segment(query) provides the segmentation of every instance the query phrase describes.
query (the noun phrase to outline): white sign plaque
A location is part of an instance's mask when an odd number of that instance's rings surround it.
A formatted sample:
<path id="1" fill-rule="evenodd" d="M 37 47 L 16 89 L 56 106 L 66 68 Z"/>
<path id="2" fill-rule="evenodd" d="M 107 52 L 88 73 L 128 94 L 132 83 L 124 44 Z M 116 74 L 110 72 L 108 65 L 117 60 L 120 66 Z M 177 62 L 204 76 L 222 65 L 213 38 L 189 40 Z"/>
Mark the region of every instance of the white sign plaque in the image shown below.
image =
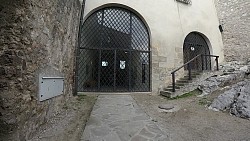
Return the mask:
<path id="1" fill-rule="evenodd" d="M 43 101 L 59 95 L 63 94 L 64 86 L 64 78 L 62 77 L 42 77 L 40 78 L 39 79 L 39 101 Z"/>

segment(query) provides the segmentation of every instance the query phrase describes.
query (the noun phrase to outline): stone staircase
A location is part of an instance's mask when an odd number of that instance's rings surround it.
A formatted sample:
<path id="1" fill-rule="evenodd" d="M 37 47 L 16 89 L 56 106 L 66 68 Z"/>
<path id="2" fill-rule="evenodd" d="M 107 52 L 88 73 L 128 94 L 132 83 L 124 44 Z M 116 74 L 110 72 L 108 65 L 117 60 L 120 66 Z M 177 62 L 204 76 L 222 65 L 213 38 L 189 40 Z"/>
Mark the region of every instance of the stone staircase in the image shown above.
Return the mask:
<path id="1" fill-rule="evenodd" d="M 202 73 L 203 72 L 199 72 L 195 71 L 197 72 L 192 72 L 191 75 L 192 80 L 189 80 L 189 76 L 187 75 L 186 75 L 183 77 L 179 79 L 175 82 L 175 92 L 173 92 L 173 87 L 171 83 L 169 86 L 168 86 L 162 89 L 164 90 L 160 91 L 160 95 L 164 96 L 168 98 L 172 98 L 182 94 L 185 92 L 181 90 L 185 88 L 185 86 L 187 86 L 188 85 L 198 78 L 199 78 L 199 77 Z"/>
<path id="2" fill-rule="evenodd" d="M 166 97 L 171 98 L 178 96 L 180 96 L 195 89 L 197 89 L 197 86 L 208 77 L 211 75 L 215 75 L 214 74 L 212 71 L 212 69 L 208 69 L 208 68 L 207 64 L 211 62 L 207 62 L 204 65 L 204 59 L 207 60 L 206 58 L 215 58 L 216 70 L 219 71 L 218 58 L 220 57 L 215 55 L 199 54 L 181 66 L 175 69 L 171 72 L 172 78 L 172 84 L 165 88 L 161 91 L 160 92 L 161 95 Z M 176 72 L 184 68 L 185 67 L 187 67 L 187 70 L 188 74 L 176 81 Z M 175 91 L 173 91 L 173 83 L 175 87 Z M 205 71 L 207 71 L 210 73 L 206 74 L 205 75 Z M 201 62 L 200 64 L 197 62 Z M 201 61 L 196 61 L 199 60 Z M 195 68 L 193 67 L 196 66 Z"/>

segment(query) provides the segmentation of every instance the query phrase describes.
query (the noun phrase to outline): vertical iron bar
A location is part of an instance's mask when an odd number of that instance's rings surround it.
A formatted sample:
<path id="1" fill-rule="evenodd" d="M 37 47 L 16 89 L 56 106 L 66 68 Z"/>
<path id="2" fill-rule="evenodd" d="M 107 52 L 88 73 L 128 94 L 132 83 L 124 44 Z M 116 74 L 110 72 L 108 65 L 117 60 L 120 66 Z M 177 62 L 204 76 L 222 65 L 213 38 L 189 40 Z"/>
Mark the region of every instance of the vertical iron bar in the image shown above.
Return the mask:
<path id="1" fill-rule="evenodd" d="M 102 61 L 101 57 L 102 53 L 102 50 L 99 50 L 99 57 L 98 70 L 98 90 L 100 90 L 101 86 L 101 81 L 100 83 L 101 77 L 101 69 Z"/>
<path id="2" fill-rule="evenodd" d="M 204 60 L 203 56 L 204 58 L 203 54 L 201 54 L 201 58 L 202 68 L 202 72 L 204 69 Z"/>
<path id="3" fill-rule="evenodd" d="M 75 86 L 73 94 L 73 96 L 76 96 L 78 91 L 78 81 L 79 77 L 78 77 L 79 61 L 80 48 L 81 38 L 81 27 L 83 23 L 83 18 L 85 6 L 85 0 L 83 0 L 82 3 L 80 17 L 80 21 L 78 29 L 78 41 L 75 43 L 77 43 L 75 53 L 76 54 L 75 59 Z"/>
<path id="4" fill-rule="evenodd" d="M 211 56 L 205 56 L 206 69 L 207 71 L 208 69 L 208 61 L 210 57 Z"/>
<path id="5" fill-rule="evenodd" d="M 132 13 L 130 11 L 130 38 L 131 44 L 129 49 L 132 49 Z"/>
<path id="6" fill-rule="evenodd" d="M 150 76 L 151 72 L 151 68 L 152 70 L 151 65 L 151 55 L 150 50 L 148 54 L 149 59 L 147 60 L 149 60 L 148 65 L 149 63 L 148 67 L 149 65 L 148 72 L 149 72 L 148 75 L 148 80 L 149 84 L 148 86 L 149 90 L 148 88 L 149 91 L 152 90 L 151 83 L 152 83 L 151 80 L 151 74 Z M 150 46 L 150 43 L 149 44 Z"/>
<path id="7" fill-rule="evenodd" d="M 197 63 L 195 63 L 196 65 L 196 69 L 198 72 L 199 68 L 199 62 L 197 57 L 194 61 Z"/>
<path id="8" fill-rule="evenodd" d="M 175 92 L 175 72 L 173 72 L 172 75 L 172 92 Z"/>
<path id="9" fill-rule="evenodd" d="M 146 75 L 145 77 L 146 73 L 146 64 L 144 63 L 142 63 L 142 83 L 145 83 L 146 79 Z"/>
<path id="10" fill-rule="evenodd" d="M 80 30 L 81 22 L 79 26 L 78 39 L 78 45 L 75 47 L 77 47 L 75 51 L 76 51 L 75 54 L 76 52 L 75 63 L 75 86 L 73 94 L 73 96 L 76 96 L 78 91 L 78 83 L 79 79 L 78 74 L 79 76 L 78 72 L 79 66 L 79 60 L 80 56 L 79 58 L 80 52 L 80 44 L 81 30 L 80 32 L 81 28 Z"/>
<path id="11" fill-rule="evenodd" d="M 129 64 L 128 62 L 129 66 L 128 65 L 129 69 L 128 67 L 129 71 L 129 75 L 128 73 L 129 77 L 128 75 L 129 81 L 128 79 L 129 83 L 128 81 L 129 85 L 128 83 L 129 87 L 128 85 L 129 89 L 128 87 L 129 91 L 131 91 L 131 74 L 132 60 L 131 62 L 132 55 L 132 51 L 131 53 L 132 47 L 132 14 L 130 11 L 130 39 L 129 54 L 129 59 L 128 57 L 129 61 Z"/>
<path id="12" fill-rule="evenodd" d="M 102 58 L 102 51 L 100 48 L 99 52 L 99 56 L 98 71 L 98 91 L 100 91 L 101 87 L 101 72 L 102 60 L 101 56 Z M 101 29 L 101 34 L 100 32 L 101 36 L 101 48 L 103 48 L 103 26 Z M 104 10 L 102 10 L 101 25 L 103 25 L 104 19 Z"/>
<path id="13" fill-rule="evenodd" d="M 131 66 L 132 68 L 131 62 L 132 54 L 131 56 L 131 51 L 129 51 L 129 59 L 128 57 L 129 61 L 128 65 L 130 66 L 128 66 L 129 72 L 129 81 L 128 79 L 129 83 L 128 81 L 129 85 L 128 83 L 129 87 L 129 91 L 131 91 Z"/>
<path id="14" fill-rule="evenodd" d="M 188 67 L 188 72 L 189 80 L 192 80 L 191 75 L 191 67 L 189 62 Z"/>
<path id="15" fill-rule="evenodd" d="M 216 63 L 217 71 L 219 71 L 218 58 L 220 57 L 216 56 Z"/>
<path id="16" fill-rule="evenodd" d="M 113 83 L 114 87 L 113 87 L 115 92 L 116 89 L 116 65 L 117 61 L 116 63 L 117 59 L 117 52 L 116 51 L 118 50 L 114 50 L 114 82 Z"/>
<path id="17" fill-rule="evenodd" d="M 78 59 L 79 61 L 79 56 L 80 52 L 79 54 L 79 49 L 76 49 L 75 66 L 76 64 L 75 69 L 75 88 L 74 89 L 73 96 L 76 96 L 78 91 L 78 80 L 79 82 L 78 78 L 79 79 L 78 75 L 79 63 Z"/>

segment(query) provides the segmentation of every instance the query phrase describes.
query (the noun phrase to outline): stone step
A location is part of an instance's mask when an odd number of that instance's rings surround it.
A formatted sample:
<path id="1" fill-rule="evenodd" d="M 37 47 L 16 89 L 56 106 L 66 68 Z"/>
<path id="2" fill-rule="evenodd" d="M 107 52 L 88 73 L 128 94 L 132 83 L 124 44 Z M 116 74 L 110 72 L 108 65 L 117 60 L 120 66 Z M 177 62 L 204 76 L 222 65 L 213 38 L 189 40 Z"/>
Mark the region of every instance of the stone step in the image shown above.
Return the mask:
<path id="1" fill-rule="evenodd" d="M 167 98 L 171 98 L 172 92 L 166 91 L 160 91 L 160 95 L 167 97 Z"/>
<path id="2" fill-rule="evenodd" d="M 189 80 L 177 80 L 176 83 L 189 83 L 191 81 Z"/>
<path id="3" fill-rule="evenodd" d="M 180 78 L 179 80 L 182 80 L 191 81 L 187 78 L 189 77 L 182 77 L 184 78 Z"/>
<path id="4" fill-rule="evenodd" d="M 184 85 L 188 83 L 184 83 L 178 82 L 177 84 L 176 82 L 175 90 L 178 90 L 182 88 L 180 87 L 186 86 Z M 173 86 L 171 85 L 167 86 L 169 87 L 164 88 L 164 91 L 167 91 L 172 92 Z"/>
<path id="5" fill-rule="evenodd" d="M 164 88 L 164 91 L 167 91 L 172 92 L 172 88 Z M 180 88 L 181 87 L 176 87 L 175 90 L 179 90 Z"/>
<path id="6" fill-rule="evenodd" d="M 202 72 L 196 72 L 192 71 L 191 74 L 198 75 Z"/>
<path id="7" fill-rule="evenodd" d="M 174 85 L 181 87 L 186 85 L 188 83 L 179 83 L 179 82 Z"/>
<path id="8" fill-rule="evenodd" d="M 177 80 L 175 84 L 175 90 L 177 91 L 181 89 L 182 87 L 191 82 L 193 81 L 191 80 L 189 80 L 189 76 L 187 75 Z M 171 95 L 175 92 L 172 92 L 173 86 L 171 85 L 167 86 L 169 87 L 164 88 L 164 91 L 162 91 L 159 93 L 163 96 L 168 97 L 166 98 L 171 98 Z M 200 76 L 201 72 L 191 72 L 191 76 L 193 80 L 194 79 Z"/>
<path id="9" fill-rule="evenodd" d="M 168 85 L 170 86 L 166 87 L 167 89 L 170 88 L 172 89 L 174 87 L 172 85 Z M 178 86 L 175 86 L 176 89 L 180 89 L 182 87 Z"/>
<path id="10" fill-rule="evenodd" d="M 200 73 L 194 72 L 196 73 L 191 73 L 191 75 L 200 75 L 202 73 Z M 188 73 L 185 75 L 188 76 Z"/>
<path id="11" fill-rule="evenodd" d="M 192 80 L 194 78 L 196 78 L 200 75 L 191 75 Z M 189 80 L 189 76 L 185 76 L 182 78 L 187 79 Z"/>
<path id="12" fill-rule="evenodd" d="M 191 72 L 192 75 L 197 75 L 201 74 L 201 72 Z M 188 75 L 188 72 L 185 74 Z"/>

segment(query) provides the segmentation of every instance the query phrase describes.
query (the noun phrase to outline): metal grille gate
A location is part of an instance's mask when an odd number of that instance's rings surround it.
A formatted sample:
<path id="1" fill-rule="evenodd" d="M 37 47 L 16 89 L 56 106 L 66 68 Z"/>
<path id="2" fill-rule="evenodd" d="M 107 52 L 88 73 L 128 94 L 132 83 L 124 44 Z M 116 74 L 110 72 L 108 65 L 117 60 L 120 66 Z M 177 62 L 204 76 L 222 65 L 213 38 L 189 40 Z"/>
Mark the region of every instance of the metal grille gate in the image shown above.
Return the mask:
<path id="1" fill-rule="evenodd" d="M 132 12 L 122 8 L 114 7 L 109 7 L 97 11 L 88 17 L 84 23 L 80 25 L 79 44 L 78 71 L 78 91 L 114 92 L 142 91 L 150 91 L 150 59 L 149 36 L 147 29 L 143 22 Z"/>
<path id="2" fill-rule="evenodd" d="M 211 70 L 211 57 L 209 56 L 204 56 L 206 55 L 210 55 L 209 47 L 208 46 L 204 38 L 198 33 L 192 32 L 185 38 L 183 50 L 184 60 L 184 64 L 195 57 L 200 54 L 204 54 L 200 57 L 202 58 L 198 58 L 191 63 L 190 64 L 191 69 L 194 70 L 198 71 L 205 70 Z M 187 67 L 189 66 L 185 66 L 184 69 L 187 70 Z"/>

